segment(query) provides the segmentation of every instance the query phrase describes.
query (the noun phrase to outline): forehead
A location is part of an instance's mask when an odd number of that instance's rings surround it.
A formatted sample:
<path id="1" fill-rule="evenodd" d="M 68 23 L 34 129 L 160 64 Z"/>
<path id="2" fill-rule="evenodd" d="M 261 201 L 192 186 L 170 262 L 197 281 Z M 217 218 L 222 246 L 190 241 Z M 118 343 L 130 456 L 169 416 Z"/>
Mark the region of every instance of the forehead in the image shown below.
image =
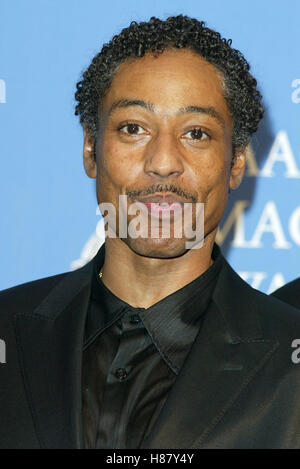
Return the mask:
<path id="1" fill-rule="evenodd" d="M 223 80 L 221 74 L 217 69 L 198 54 L 187 49 L 178 50 L 168 49 L 156 57 L 148 52 L 144 57 L 136 59 L 129 59 L 120 66 L 113 79 L 111 85 L 102 102 L 104 109 L 119 99 L 141 99 L 151 102 L 159 109 L 171 111 L 176 108 L 190 106 L 212 106 L 229 119 L 230 115 L 223 93 Z"/>

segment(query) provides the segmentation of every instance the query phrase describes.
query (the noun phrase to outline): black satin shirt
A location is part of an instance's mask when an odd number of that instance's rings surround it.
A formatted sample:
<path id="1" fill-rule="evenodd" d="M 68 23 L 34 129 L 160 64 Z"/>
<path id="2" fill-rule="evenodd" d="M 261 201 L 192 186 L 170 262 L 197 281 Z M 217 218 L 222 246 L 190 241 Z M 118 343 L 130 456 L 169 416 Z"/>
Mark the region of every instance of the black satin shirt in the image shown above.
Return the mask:
<path id="1" fill-rule="evenodd" d="M 223 258 L 217 245 L 214 246 L 213 255 L 214 263 L 206 272 L 182 288 L 164 298 L 149 308 L 134 308 L 114 295 L 102 282 L 98 274 L 104 262 L 106 248 L 103 244 L 95 257 L 91 294 L 86 323 L 82 367 L 82 401 L 83 435 L 86 448 L 119 449 L 138 449 L 150 432 L 182 367 L 192 345 L 200 329 L 204 313 L 209 305 L 221 266 Z"/>

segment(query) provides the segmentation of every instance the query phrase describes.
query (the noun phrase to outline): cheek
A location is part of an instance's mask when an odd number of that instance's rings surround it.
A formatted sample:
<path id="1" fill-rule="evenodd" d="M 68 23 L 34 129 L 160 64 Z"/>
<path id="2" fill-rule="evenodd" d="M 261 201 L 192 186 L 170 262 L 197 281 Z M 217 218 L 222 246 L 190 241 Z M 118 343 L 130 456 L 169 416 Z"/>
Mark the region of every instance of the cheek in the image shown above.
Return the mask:
<path id="1" fill-rule="evenodd" d="M 225 160 L 225 158 L 208 157 L 208 158 L 202 160 L 196 167 L 194 171 L 195 179 L 195 183 L 198 188 L 199 194 L 203 202 L 208 202 L 212 198 L 219 198 L 223 194 L 228 192 L 229 182 L 230 173 L 228 165 Z"/>
<path id="2" fill-rule="evenodd" d="M 99 162 L 98 166 L 99 170 L 99 178 L 104 182 L 119 189 L 121 189 L 129 184 L 131 180 L 136 180 L 138 171 L 138 165 L 135 159 L 129 150 L 125 152 L 121 145 L 109 142 L 104 144 L 99 155 Z"/>
<path id="3" fill-rule="evenodd" d="M 224 160 L 221 162 L 207 165 L 207 173 L 206 171 L 201 175 L 202 187 L 200 186 L 201 201 L 204 202 L 204 208 L 205 232 L 209 233 L 218 226 L 223 215 L 227 201 L 229 185 L 229 169 Z"/>

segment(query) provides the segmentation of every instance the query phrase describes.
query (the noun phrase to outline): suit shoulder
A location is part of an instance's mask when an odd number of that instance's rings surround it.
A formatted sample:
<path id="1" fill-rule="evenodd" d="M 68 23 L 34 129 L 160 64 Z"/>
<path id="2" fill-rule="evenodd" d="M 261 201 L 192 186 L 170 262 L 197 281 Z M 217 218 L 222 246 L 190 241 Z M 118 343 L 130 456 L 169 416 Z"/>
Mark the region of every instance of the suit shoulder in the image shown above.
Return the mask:
<path id="1" fill-rule="evenodd" d="M 266 336 L 282 339 L 287 338 L 289 341 L 291 336 L 300 338 L 300 311 L 292 306 L 279 300 L 279 299 L 256 290 L 249 286 L 252 291 L 253 301 L 253 310 L 258 314 L 264 332 Z"/>
<path id="2" fill-rule="evenodd" d="M 30 311 L 34 309 L 47 295 L 68 273 L 67 271 L 66 273 L 58 274 L 17 285 L 4 290 L 0 291 L 0 316 L 5 314 Z"/>
<path id="3" fill-rule="evenodd" d="M 290 282 L 284 286 L 272 293 L 272 296 L 297 308 L 300 309 L 300 278 Z"/>
<path id="4" fill-rule="evenodd" d="M 227 302 L 233 310 L 241 314 L 241 321 L 247 322 L 247 318 L 252 317 L 256 317 L 261 325 L 264 335 L 270 338 L 279 338 L 289 337 L 294 334 L 300 338 L 300 311 L 292 306 L 279 300 L 273 296 L 268 295 L 253 288 L 238 275 L 231 267 L 227 262 L 223 277 L 221 280 L 220 285 L 222 292 L 222 296 L 219 294 L 220 299 Z M 223 302 L 219 300 L 219 305 Z M 230 300 L 227 299 L 230 294 Z"/>

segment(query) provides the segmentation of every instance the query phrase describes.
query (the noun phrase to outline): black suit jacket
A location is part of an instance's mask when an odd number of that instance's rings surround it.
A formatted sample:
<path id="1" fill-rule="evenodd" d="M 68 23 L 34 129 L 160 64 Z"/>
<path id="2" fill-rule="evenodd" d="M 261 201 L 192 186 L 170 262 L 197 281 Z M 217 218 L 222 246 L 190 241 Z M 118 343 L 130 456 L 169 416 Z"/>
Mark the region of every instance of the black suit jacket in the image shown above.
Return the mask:
<path id="1" fill-rule="evenodd" d="M 142 445 L 147 448 L 300 448 L 300 366 L 291 362 L 291 341 L 300 337 L 300 312 L 251 288 L 224 262 L 209 310 L 206 315 L 203 326 L 156 422 L 150 436 Z M 42 279 L 5 290 L 0 295 L 0 338 L 6 342 L 6 364 L 0 364 L 0 448 L 82 448 L 81 395 L 81 366 L 83 335 L 90 290 L 92 267 L 90 263 L 75 271 Z"/>
<path id="2" fill-rule="evenodd" d="M 300 278 L 293 280 L 284 286 L 272 293 L 272 297 L 273 296 L 289 304 L 294 306 L 299 309 L 300 309 Z"/>

